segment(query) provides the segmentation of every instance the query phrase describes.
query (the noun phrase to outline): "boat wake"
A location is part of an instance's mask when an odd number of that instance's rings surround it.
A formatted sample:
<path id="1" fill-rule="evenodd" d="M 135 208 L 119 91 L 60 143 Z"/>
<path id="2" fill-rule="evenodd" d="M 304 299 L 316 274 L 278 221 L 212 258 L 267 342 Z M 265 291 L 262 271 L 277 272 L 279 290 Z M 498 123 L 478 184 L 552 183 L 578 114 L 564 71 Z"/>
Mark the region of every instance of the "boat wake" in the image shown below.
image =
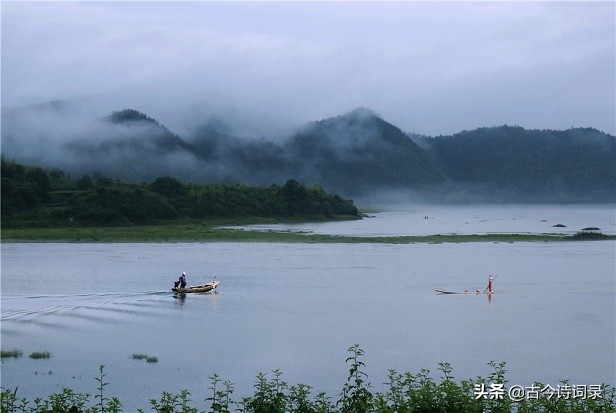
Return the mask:
<path id="1" fill-rule="evenodd" d="M 69 328 L 80 325 L 82 321 L 89 322 L 113 323 L 129 319 L 136 316 L 145 317 L 164 314 L 169 305 L 174 301 L 168 292 L 152 291 L 153 292 L 123 293 L 75 294 L 21 295 L 8 295 L 2 297 L 2 307 L 0 319 L 3 325 L 3 332 L 9 327 L 15 327 L 15 324 L 24 324 L 39 325 L 54 328 Z"/>

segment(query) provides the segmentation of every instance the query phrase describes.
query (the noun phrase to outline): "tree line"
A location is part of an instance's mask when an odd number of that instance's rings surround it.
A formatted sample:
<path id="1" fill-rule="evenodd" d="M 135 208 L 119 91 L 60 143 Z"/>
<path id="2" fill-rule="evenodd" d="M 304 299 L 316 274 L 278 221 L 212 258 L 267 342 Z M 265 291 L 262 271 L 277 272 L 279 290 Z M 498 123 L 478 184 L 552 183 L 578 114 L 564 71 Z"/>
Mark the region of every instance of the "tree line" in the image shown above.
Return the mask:
<path id="1" fill-rule="evenodd" d="M 482 128 L 449 136 L 427 137 L 414 137 L 422 146 L 432 161 L 450 180 L 453 187 L 464 188 L 478 195 L 491 196 L 504 201 L 515 202 L 614 202 L 616 191 L 616 138 L 592 128 L 574 128 L 562 131 L 548 130 L 528 130 L 518 126 L 506 126 Z"/>
<path id="2" fill-rule="evenodd" d="M 251 217 L 300 219 L 305 218 L 332 219 L 338 216 L 358 217 L 359 213 L 353 201 L 327 192 L 318 185 L 306 187 L 294 179 L 288 179 L 283 185 L 275 184 L 265 187 L 240 184 L 189 184 L 168 176 L 160 177 L 149 183 L 125 183 L 98 175 L 85 175 L 77 179 L 60 170 L 46 170 L 37 166 L 32 167 L 19 164 L 2 156 L 1 163 L 2 191 L 2 226 L 7 227 L 18 225 L 56 226 L 68 223 L 72 225 L 102 225 L 145 224 L 164 220 Z"/>

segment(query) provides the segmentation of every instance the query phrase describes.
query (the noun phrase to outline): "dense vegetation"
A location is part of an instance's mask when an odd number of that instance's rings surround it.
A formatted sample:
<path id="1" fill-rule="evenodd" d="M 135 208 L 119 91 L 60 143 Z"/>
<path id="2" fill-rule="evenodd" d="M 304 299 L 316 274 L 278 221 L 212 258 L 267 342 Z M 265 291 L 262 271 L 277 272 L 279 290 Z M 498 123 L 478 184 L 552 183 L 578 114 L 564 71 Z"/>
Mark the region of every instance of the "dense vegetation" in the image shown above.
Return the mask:
<path id="1" fill-rule="evenodd" d="M 41 226 L 124 225 L 154 223 L 162 220 L 199 219 L 218 217 L 237 217 L 310 218 L 331 219 L 337 216 L 358 217 L 358 210 L 352 201 L 327 193 L 319 186 L 307 187 L 290 178 L 283 186 L 257 187 L 238 184 L 185 184 L 172 177 L 161 177 L 150 183 L 130 184 L 114 181 L 108 178 L 84 176 L 75 180 L 64 172 L 55 170 L 47 171 L 39 167 L 28 167 L 6 159 L 2 156 L 1 174 L 2 178 L 2 228 L 18 226 Z"/>
<path id="2" fill-rule="evenodd" d="M 524 389 L 525 393 L 512 397 L 506 377 L 505 363 L 488 363 L 494 370 L 486 377 L 457 381 L 453 378 L 451 365 L 439 362 L 441 377 L 440 383 L 430 377 L 430 371 L 423 369 L 418 373 L 399 373 L 394 370 L 389 370 L 386 392 L 373 392 L 364 369 L 363 351 L 358 345 L 349 348 L 349 376 L 335 402 L 325 393 L 320 393 L 315 396 L 311 393 L 312 387 L 304 384 L 288 385 L 282 378 L 280 370 L 273 370 L 273 378 L 269 379 L 266 374 L 260 373 L 257 377 L 253 395 L 239 400 L 234 399 L 233 382 L 221 380 L 216 374 L 212 376 L 208 396 L 205 401 L 209 408 L 201 411 L 190 398 L 191 394 L 186 389 L 176 394 L 164 392 L 159 399 L 149 399 L 151 409 L 158 413 L 229 413 L 233 411 L 244 413 L 482 413 L 615 413 L 616 393 L 612 387 L 603 385 L 598 389 L 578 393 L 566 380 L 557 385 L 534 384 Z M 45 399 L 38 398 L 32 402 L 17 396 L 17 390 L 3 389 L 0 395 L 1 413 L 116 413 L 124 411 L 120 399 L 105 394 L 105 389 L 108 384 L 105 380 L 104 366 L 100 365 L 97 390 L 93 400 L 89 396 L 66 389 Z"/>
<path id="3" fill-rule="evenodd" d="M 501 126 L 465 131 L 454 135 L 431 138 L 415 138 L 422 146 L 435 164 L 451 180 L 453 188 L 466 189 L 468 193 L 481 194 L 509 201 L 606 202 L 616 202 L 616 138 L 591 128 L 576 128 L 563 131 L 545 130 L 529 130 L 515 126 Z"/>

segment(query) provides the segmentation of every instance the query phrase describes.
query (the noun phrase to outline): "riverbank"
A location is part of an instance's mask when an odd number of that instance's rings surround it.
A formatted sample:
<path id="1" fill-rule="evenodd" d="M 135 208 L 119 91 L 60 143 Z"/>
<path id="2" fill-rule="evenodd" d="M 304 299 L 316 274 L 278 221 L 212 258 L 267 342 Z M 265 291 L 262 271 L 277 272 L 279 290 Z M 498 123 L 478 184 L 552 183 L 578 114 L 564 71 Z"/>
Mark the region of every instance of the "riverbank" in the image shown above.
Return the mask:
<path id="1" fill-rule="evenodd" d="M 259 219 L 230 222 L 225 220 L 209 220 L 173 222 L 152 225 L 96 227 L 2 228 L 2 242 L 285 242 L 318 243 L 384 243 L 388 244 L 486 242 L 554 242 L 574 240 L 582 241 L 589 240 L 616 240 L 616 236 L 590 232 L 581 232 L 574 235 L 547 233 L 498 233 L 476 234 L 447 234 L 392 236 L 351 236 L 319 234 L 309 232 L 274 230 L 250 230 L 245 227 L 234 229 L 231 225 L 244 225 L 267 222 L 272 222 Z"/>
<path id="2" fill-rule="evenodd" d="M 566 380 L 554 388 L 550 385 L 539 384 L 529 387 L 523 387 L 519 385 L 507 386 L 505 362 L 488 362 L 492 370 L 486 377 L 455 381 L 450 363 L 439 363 L 440 382 L 432 378 L 429 370 L 423 369 L 418 373 L 390 371 L 388 377 L 388 389 L 383 392 L 373 391 L 363 361 L 364 351 L 356 344 L 349 348 L 349 356 L 346 360 L 350 370 L 338 399 L 322 392 L 315 396 L 312 392 L 313 387 L 305 384 L 289 385 L 283 379 L 281 370 L 272 370 L 273 377 L 263 373 L 257 375 L 254 394 L 237 401 L 234 391 L 234 384 L 227 380 L 223 381 L 216 373 L 210 377 L 211 382 L 205 402 L 210 407 L 202 411 L 201 405 L 188 390 L 182 390 L 178 393 L 164 392 L 159 399 L 149 399 L 150 407 L 157 412 L 207 412 L 224 413 L 234 409 L 240 412 L 280 412 L 335 413 L 360 412 L 388 413 L 392 411 L 402 411 L 406 412 L 434 410 L 447 413 L 466 413 L 481 411 L 497 411 L 505 413 L 538 413 L 546 411 L 562 413 L 572 413 L 580 411 L 613 412 L 616 399 L 616 389 L 606 384 L 583 386 L 569 385 Z M 66 388 L 61 392 L 31 401 L 18 395 L 18 388 L 1 390 L 2 412 L 13 413 L 39 410 L 40 406 L 54 406 L 53 411 L 106 411 L 112 413 L 121 413 L 124 407 L 120 398 L 108 396 L 108 385 L 104 365 L 100 365 L 98 377 L 94 377 L 98 384 L 94 397 Z"/>

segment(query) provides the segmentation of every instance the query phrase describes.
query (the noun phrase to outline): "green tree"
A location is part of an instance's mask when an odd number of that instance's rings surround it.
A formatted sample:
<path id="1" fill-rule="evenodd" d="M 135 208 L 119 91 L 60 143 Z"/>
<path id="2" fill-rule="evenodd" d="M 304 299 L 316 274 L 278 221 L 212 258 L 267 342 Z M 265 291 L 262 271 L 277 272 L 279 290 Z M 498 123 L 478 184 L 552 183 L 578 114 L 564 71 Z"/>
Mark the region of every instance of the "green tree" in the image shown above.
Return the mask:
<path id="1" fill-rule="evenodd" d="M 38 205 L 38 201 L 37 196 L 35 192 L 30 186 L 20 185 L 15 189 L 11 195 L 13 208 L 22 209 L 28 209 L 28 210 L 36 208 Z"/>
<path id="2" fill-rule="evenodd" d="M 280 193 L 283 199 L 283 205 L 284 215 L 289 216 L 296 216 L 308 213 L 309 205 L 309 201 L 308 192 L 306 188 L 294 179 L 289 179 L 281 188 Z"/>
<path id="3" fill-rule="evenodd" d="M 17 164 L 14 160 L 8 161 L 5 157 L 3 153 L 0 158 L 1 158 L 1 176 L 3 177 L 16 179 L 24 174 L 26 169 L 23 165 Z"/>
<path id="4" fill-rule="evenodd" d="M 76 188 L 80 190 L 85 190 L 94 188 L 94 183 L 92 179 L 89 175 L 84 175 L 83 177 L 76 181 Z"/>
<path id="5" fill-rule="evenodd" d="M 49 197 L 49 191 L 51 190 L 51 186 L 48 174 L 40 167 L 35 167 L 27 170 L 25 178 L 27 182 L 29 182 L 36 195 L 38 199 L 43 200 L 47 200 Z"/>
<path id="6" fill-rule="evenodd" d="M 176 179 L 168 176 L 167 176 L 157 178 L 150 186 L 150 189 L 169 198 L 176 198 L 184 196 L 188 193 L 188 189 L 183 183 Z"/>

